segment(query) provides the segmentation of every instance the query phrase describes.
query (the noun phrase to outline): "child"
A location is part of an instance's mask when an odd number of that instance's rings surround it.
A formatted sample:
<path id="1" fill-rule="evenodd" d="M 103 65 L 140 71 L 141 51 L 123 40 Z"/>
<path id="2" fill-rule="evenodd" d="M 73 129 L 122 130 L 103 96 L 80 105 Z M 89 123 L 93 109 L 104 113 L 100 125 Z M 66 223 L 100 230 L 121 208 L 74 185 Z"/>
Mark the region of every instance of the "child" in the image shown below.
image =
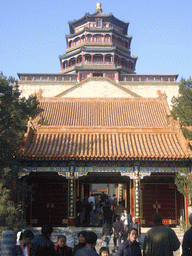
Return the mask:
<path id="1" fill-rule="evenodd" d="M 58 245 L 55 247 L 56 255 L 61 256 L 72 256 L 72 248 L 67 246 L 66 247 L 66 242 L 67 240 L 65 235 L 59 235 L 58 238 Z"/>
<path id="2" fill-rule="evenodd" d="M 116 256 L 139 256 L 143 255 L 141 253 L 140 244 L 136 241 L 138 234 L 138 233 L 137 229 L 133 228 L 130 228 L 128 232 L 128 239 L 126 240 L 120 245 L 118 250 L 117 251 Z"/>
<path id="3" fill-rule="evenodd" d="M 11 252 L 11 256 L 16 256 L 18 255 L 23 256 L 27 256 L 31 255 L 30 252 L 30 250 L 31 246 L 29 245 L 31 241 L 34 237 L 34 234 L 29 230 L 22 230 L 19 241 L 17 243 L 12 249 Z"/>
<path id="4" fill-rule="evenodd" d="M 102 256 L 109 256 L 109 249 L 106 247 L 101 247 L 99 251 L 99 255 Z"/>

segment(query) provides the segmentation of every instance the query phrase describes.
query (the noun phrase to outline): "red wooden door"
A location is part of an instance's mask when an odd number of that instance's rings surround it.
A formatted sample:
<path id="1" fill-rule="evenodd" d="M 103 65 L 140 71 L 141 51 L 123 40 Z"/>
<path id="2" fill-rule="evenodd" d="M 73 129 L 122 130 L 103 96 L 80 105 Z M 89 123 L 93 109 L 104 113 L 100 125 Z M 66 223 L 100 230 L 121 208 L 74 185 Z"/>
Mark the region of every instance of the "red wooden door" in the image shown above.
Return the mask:
<path id="1" fill-rule="evenodd" d="M 163 224 L 176 224 L 177 213 L 176 210 L 177 209 L 176 204 L 176 193 L 175 188 L 173 184 L 143 184 L 142 195 L 143 209 L 143 218 L 141 219 L 145 220 L 145 224 L 153 224 L 152 219 L 153 214 L 157 212 L 161 214 L 163 219 Z"/>
<path id="2" fill-rule="evenodd" d="M 36 224 L 41 225 L 47 223 L 49 223 L 55 225 L 59 225 L 63 223 L 63 220 L 65 220 L 68 218 L 67 205 L 68 202 L 67 183 L 53 183 L 49 182 L 47 183 L 43 183 L 45 184 L 39 183 L 36 187 L 36 192 L 33 198 L 34 198 L 32 202 L 31 209 L 31 224 Z"/>

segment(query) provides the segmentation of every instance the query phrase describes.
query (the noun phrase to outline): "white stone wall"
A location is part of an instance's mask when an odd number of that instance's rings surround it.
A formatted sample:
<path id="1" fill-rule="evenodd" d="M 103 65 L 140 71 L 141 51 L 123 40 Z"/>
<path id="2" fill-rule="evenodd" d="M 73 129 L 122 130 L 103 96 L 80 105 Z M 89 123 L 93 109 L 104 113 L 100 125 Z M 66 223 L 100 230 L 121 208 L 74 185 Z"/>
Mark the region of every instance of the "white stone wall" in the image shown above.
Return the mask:
<path id="1" fill-rule="evenodd" d="M 103 80 L 104 81 L 89 81 L 86 83 L 82 83 L 79 87 L 72 91 L 67 93 L 64 97 L 74 98 L 78 97 L 89 98 L 98 98 L 102 97 L 111 98 L 121 98 L 134 97 L 129 94 L 121 89 L 117 87 L 113 84 L 107 81 Z"/>
<path id="2" fill-rule="evenodd" d="M 81 81 L 80 86 L 66 93 L 63 97 L 82 98 L 98 98 L 102 97 L 117 98 L 130 98 L 134 97 L 117 86 L 116 86 L 111 82 L 105 80 L 93 81 L 88 80 L 86 83 L 82 82 Z M 150 84 L 151 83 L 140 84 L 140 81 L 135 84 L 126 82 L 126 84 L 120 83 L 120 85 L 133 92 L 145 98 L 154 98 L 158 97 L 157 91 L 159 90 L 166 93 L 169 106 L 171 107 L 171 100 L 174 94 L 176 96 L 178 95 L 179 83 L 169 83 L 165 84 L 165 83 L 160 84 L 160 83 L 154 84 L 156 83 Z M 32 83 L 27 82 L 19 81 L 19 87 L 22 92 L 21 96 L 27 97 L 35 92 L 38 92 L 41 88 L 43 91 L 42 97 L 54 97 L 63 92 L 73 87 L 76 83 L 51 82 L 47 83 L 43 82 L 30 82 Z"/>
<path id="3" fill-rule="evenodd" d="M 156 84 L 150 85 L 124 85 L 126 88 L 132 91 L 145 98 L 153 98 L 158 97 L 157 91 L 159 90 L 163 93 L 165 92 L 167 96 L 167 100 L 170 108 L 171 106 L 171 100 L 173 96 L 178 96 L 178 93 L 179 85 L 175 83 L 176 84 L 170 85 L 172 84 L 162 85 L 154 85 Z"/>
<path id="4" fill-rule="evenodd" d="M 65 84 L 61 84 L 57 83 L 57 84 L 52 83 L 48 84 L 42 84 L 35 83 L 27 84 L 19 83 L 19 88 L 22 93 L 21 95 L 23 98 L 23 96 L 27 98 L 28 97 L 34 93 L 34 92 L 38 92 L 40 89 L 44 91 L 43 92 L 42 96 L 45 97 L 54 97 L 66 90 L 72 87 L 73 85 L 69 84 L 71 85 Z"/>

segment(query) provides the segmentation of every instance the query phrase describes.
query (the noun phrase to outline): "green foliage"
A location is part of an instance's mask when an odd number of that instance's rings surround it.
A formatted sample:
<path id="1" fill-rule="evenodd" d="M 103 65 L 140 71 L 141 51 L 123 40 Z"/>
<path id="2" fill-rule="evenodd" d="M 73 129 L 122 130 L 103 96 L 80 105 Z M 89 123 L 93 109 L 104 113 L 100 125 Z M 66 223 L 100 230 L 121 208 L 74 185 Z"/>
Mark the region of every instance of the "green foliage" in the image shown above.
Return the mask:
<path id="1" fill-rule="evenodd" d="M 188 222 L 184 221 L 181 221 L 180 224 L 180 230 L 184 232 L 186 232 L 191 226 Z"/>
<path id="2" fill-rule="evenodd" d="M 13 230 L 17 232 L 18 231 L 22 228 L 26 227 L 26 223 L 23 219 L 22 214 L 22 209 L 20 204 L 15 204 L 11 199 L 10 194 L 10 189 L 7 189 L 3 180 L 0 184 L 0 227 L 3 227 L 3 229 L 9 229 Z M 10 170 L 6 169 L 5 168 L 5 173 L 8 172 L 8 174 Z"/>
<path id="3" fill-rule="evenodd" d="M 22 99 L 20 96 L 21 94 L 16 80 L 13 77 L 7 78 L 1 72 L 0 77 L 0 96 L 1 100 L 0 109 L 1 116 L 0 117 L 0 156 L 1 168 L 9 166 L 14 166 L 16 163 L 16 159 L 14 159 L 14 153 L 18 150 L 24 135 L 26 131 L 26 126 L 30 115 L 33 118 L 42 111 L 38 106 L 38 102 L 35 96 L 31 96 L 27 99 L 23 97 Z"/>
<path id="4" fill-rule="evenodd" d="M 174 96 L 172 99 L 172 105 L 171 116 L 176 120 L 177 120 L 178 116 L 183 129 L 184 128 L 188 126 L 192 126 L 192 81 L 190 77 L 188 80 L 182 79 L 179 87 L 179 96 L 177 97 Z M 186 129 L 183 130 L 185 136 L 190 139 L 191 137 L 192 139 L 192 131 L 189 131 Z"/>
<path id="5" fill-rule="evenodd" d="M 28 128 L 26 126 L 30 117 L 34 118 L 42 111 L 39 107 L 39 103 L 37 100 L 36 96 L 29 96 L 29 98 L 21 97 L 21 93 L 19 89 L 17 81 L 11 77 L 7 78 L 0 72 L 0 183 L 0 226 L 4 226 L 5 228 L 18 229 L 20 224 L 24 228 L 24 223 L 22 217 L 23 211 L 23 207 L 15 200 L 18 196 L 17 192 L 18 186 L 18 172 L 20 165 L 17 155 L 20 149 L 20 147 L 24 138 L 24 134 Z"/>
<path id="6" fill-rule="evenodd" d="M 191 197 L 192 193 L 192 189 L 191 176 L 189 172 L 188 174 L 187 168 L 183 168 L 181 171 L 180 169 L 176 175 L 175 182 L 175 183 L 179 192 L 184 196 L 187 197 Z"/>

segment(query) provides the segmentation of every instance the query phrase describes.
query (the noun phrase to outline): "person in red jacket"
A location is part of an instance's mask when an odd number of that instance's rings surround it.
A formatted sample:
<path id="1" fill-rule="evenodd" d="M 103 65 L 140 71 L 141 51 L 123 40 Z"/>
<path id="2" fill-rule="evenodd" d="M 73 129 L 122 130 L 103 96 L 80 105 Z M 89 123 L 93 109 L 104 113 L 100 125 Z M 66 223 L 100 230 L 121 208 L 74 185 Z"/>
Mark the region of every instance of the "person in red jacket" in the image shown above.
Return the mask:
<path id="1" fill-rule="evenodd" d="M 59 256 L 72 256 L 72 248 L 66 245 L 66 243 L 67 239 L 65 235 L 59 235 L 58 238 L 58 245 L 56 246 L 55 247 L 56 254 Z"/>

